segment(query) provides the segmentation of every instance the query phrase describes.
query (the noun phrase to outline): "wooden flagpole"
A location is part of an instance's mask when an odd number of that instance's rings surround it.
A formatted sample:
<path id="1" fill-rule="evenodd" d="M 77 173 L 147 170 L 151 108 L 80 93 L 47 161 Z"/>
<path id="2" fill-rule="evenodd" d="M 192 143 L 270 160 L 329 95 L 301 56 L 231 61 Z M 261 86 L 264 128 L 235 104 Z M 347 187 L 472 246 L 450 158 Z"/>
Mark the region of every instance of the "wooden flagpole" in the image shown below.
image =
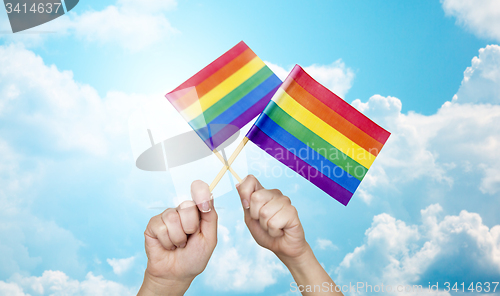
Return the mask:
<path id="1" fill-rule="evenodd" d="M 213 152 L 225 166 L 227 166 L 230 164 L 226 164 L 226 161 L 219 152 L 215 149 L 214 148 Z M 243 181 L 242 180 L 234 170 L 229 166 L 228 169 L 231 173 L 238 181 L 239 182 Z"/>
<path id="2" fill-rule="evenodd" d="M 210 192 L 212 192 L 216 186 L 220 181 L 225 173 L 228 169 L 231 170 L 231 168 L 230 167 L 236 158 L 245 146 L 249 140 L 247 137 L 244 137 L 229 159 L 227 163 L 227 166 L 224 162 L 224 166 L 220 171 L 210 186 Z M 240 183 L 242 180 L 237 178 Z"/>

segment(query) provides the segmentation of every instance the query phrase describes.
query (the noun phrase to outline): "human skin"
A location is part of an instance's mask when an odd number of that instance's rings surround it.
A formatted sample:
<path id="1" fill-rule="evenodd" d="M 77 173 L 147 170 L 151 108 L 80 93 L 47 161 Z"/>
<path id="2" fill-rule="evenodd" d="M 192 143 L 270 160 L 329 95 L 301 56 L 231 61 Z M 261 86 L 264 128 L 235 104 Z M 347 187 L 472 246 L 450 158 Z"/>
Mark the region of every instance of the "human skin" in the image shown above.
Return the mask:
<path id="1" fill-rule="evenodd" d="M 144 280 L 138 295 L 144 296 L 155 295 L 184 295 L 194 278 L 204 270 L 210 258 L 217 243 L 217 221 L 218 217 L 214 207 L 213 200 L 207 184 L 201 181 L 194 181 L 191 187 L 192 201 L 186 201 L 174 209 L 167 209 L 161 214 L 154 217 L 150 220 L 145 232 L 145 247 L 148 260 L 147 268 L 145 272 Z"/>
<path id="2" fill-rule="evenodd" d="M 145 231 L 145 245 L 148 262 L 143 284 L 138 294 L 142 296 L 157 295 L 184 295 L 194 278 L 204 270 L 217 243 L 217 214 L 214 207 L 208 185 L 201 181 L 194 181 L 191 189 L 193 201 L 185 202 L 175 209 L 169 209 L 151 219 Z M 272 251 L 285 265 L 291 273 L 299 289 L 303 287 L 302 295 L 344 295 L 340 292 L 335 292 L 335 284 L 319 263 L 306 239 L 296 208 L 292 206 L 289 198 L 285 196 L 278 189 L 266 190 L 253 175 L 248 175 L 237 187 L 243 208 L 245 222 L 251 234 L 259 245 Z M 306 286 L 316 286 L 325 287 L 325 283 L 332 288 L 327 291 L 306 292 Z"/>
<path id="3" fill-rule="evenodd" d="M 290 199 L 276 189 L 266 190 L 253 175 L 249 175 L 237 186 L 244 212 L 245 222 L 256 242 L 261 246 L 273 252 L 285 265 L 291 273 L 298 287 L 314 287 L 314 285 L 321 287 L 329 286 L 331 288 L 313 292 L 301 291 L 303 295 L 344 295 L 334 290 L 336 285 L 317 260 L 310 246 L 306 241 L 303 228 L 296 209 L 291 203 Z"/>

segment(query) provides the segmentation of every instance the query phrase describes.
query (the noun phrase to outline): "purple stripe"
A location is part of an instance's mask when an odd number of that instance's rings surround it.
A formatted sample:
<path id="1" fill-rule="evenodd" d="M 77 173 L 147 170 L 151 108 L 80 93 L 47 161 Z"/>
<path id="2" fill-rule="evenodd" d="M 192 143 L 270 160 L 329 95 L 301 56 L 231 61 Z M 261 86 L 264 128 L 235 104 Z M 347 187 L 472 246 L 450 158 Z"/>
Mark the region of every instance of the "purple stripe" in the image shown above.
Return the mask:
<path id="1" fill-rule="evenodd" d="M 247 135 L 250 140 L 266 152 L 288 167 L 293 170 L 341 203 L 346 206 L 350 200 L 353 194 L 323 174 L 315 168 L 309 165 L 304 161 L 293 154 L 284 148 L 254 125 Z"/>
<path id="2" fill-rule="evenodd" d="M 275 93 L 278 89 L 280 85 L 278 85 L 256 103 L 230 123 L 225 126 L 209 139 L 205 140 L 205 143 L 213 150 L 219 146 L 223 143 L 254 118 L 262 112 L 272 98 Z"/>

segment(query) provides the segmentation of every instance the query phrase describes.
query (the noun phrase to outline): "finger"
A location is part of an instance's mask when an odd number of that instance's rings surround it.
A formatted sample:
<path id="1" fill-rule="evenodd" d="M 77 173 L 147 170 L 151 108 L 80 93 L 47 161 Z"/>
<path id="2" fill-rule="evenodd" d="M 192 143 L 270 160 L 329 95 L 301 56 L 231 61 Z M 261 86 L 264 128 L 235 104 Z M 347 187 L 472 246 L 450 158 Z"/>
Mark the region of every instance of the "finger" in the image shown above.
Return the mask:
<path id="1" fill-rule="evenodd" d="M 268 227 L 268 232 L 271 237 L 278 237 L 283 236 L 285 230 L 291 225 L 292 225 L 295 220 L 298 216 L 295 207 L 291 206 L 292 205 L 287 205 L 282 209 L 275 214 L 267 223 Z"/>
<path id="2" fill-rule="evenodd" d="M 252 219 L 257 220 L 259 219 L 259 216 L 261 208 L 274 197 L 282 195 L 282 194 L 279 190 L 275 189 L 272 190 L 260 189 L 251 194 L 250 199 L 250 215 Z"/>
<path id="3" fill-rule="evenodd" d="M 164 249 L 171 250 L 175 249 L 174 245 L 171 241 L 168 235 L 167 227 L 164 223 L 161 217 L 162 214 L 152 217 L 146 227 L 145 236 L 158 240 Z"/>
<path id="4" fill-rule="evenodd" d="M 263 189 L 263 187 L 260 183 L 256 178 L 256 177 L 252 175 L 248 175 L 248 176 L 244 178 L 242 182 L 238 185 L 237 186 L 238 193 L 239 193 L 243 208 L 247 210 L 250 206 L 250 198 L 252 194 L 253 193 L 258 190 Z"/>
<path id="5" fill-rule="evenodd" d="M 187 240 L 187 236 L 183 230 L 181 224 L 179 215 L 176 209 L 168 209 L 163 212 L 161 217 L 167 228 L 168 235 L 173 244 L 177 247 L 181 247 L 181 248 L 185 247 Z"/>
<path id="6" fill-rule="evenodd" d="M 212 198 L 208 184 L 202 181 L 193 181 L 191 188 L 191 192 L 193 200 L 200 208 L 200 201 L 203 209 L 209 209 L 204 211 L 200 209 L 200 232 L 215 245 L 217 241 L 217 221 L 218 217 L 214 207 L 214 201 Z"/>
<path id="7" fill-rule="evenodd" d="M 262 228 L 266 231 L 268 231 L 268 221 L 277 213 L 281 210 L 287 205 L 291 204 L 290 199 L 285 196 L 281 195 L 279 196 L 275 196 L 260 209 L 259 216 L 259 221 Z"/>
<path id="8" fill-rule="evenodd" d="M 194 201 L 184 201 L 177 207 L 177 211 L 179 215 L 182 228 L 185 234 L 192 234 L 196 232 L 199 228 L 200 220 L 199 212 L 197 207 Z"/>
<path id="9" fill-rule="evenodd" d="M 202 213 L 206 213 L 210 211 L 211 211 L 210 204 L 210 200 L 212 199 L 212 195 L 208 186 L 205 182 L 198 180 L 197 180 L 192 183 L 191 188 L 191 193 L 193 201 L 197 204 L 198 208 Z"/>

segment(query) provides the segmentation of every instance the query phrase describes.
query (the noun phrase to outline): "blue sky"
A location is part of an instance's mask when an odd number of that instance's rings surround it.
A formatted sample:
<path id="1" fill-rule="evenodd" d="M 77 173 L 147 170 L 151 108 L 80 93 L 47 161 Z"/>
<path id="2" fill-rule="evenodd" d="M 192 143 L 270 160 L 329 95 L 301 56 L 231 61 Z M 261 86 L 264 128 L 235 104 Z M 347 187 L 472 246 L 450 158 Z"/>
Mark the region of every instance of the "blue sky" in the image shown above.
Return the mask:
<path id="1" fill-rule="evenodd" d="M 285 169 L 249 143 L 240 171 L 255 173 L 266 187 L 282 189 L 297 207 L 309 241 L 321 263 L 337 283 L 360 282 L 408 285 L 432 282 L 493 281 L 500 277 L 500 221 L 498 214 L 500 163 L 496 155 L 500 145 L 500 43 L 500 6 L 493 0 L 479 4 L 471 0 L 397 1 L 216 1 L 134 0 L 82 1 L 71 13 L 23 34 L 8 34 L 7 13 L 0 11 L 0 212 L 0 295 L 94 295 L 100 289 L 104 295 L 134 295 L 140 285 L 146 262 L 143 246 L 143 232 L 149 218 L 159 212 L 155 207 L 171 205 L 177 193 L 173 174 L 137 170 L 129 132 L 129 117 L 139 109 L 154 102 L 242 39 L 281 76 L 297 63 L 305 67 L 310 74 L 393 134 L 347 208 L 299 177 L 269 176 L 269 168 Z M 234 189 L 216 199 L 220 211 L 219 244 L 207 269 L 193 284 L 187 295 L 232 295 L 236 294 L 289 295 L 291 277 L 273 255 L 257 247 L 244 226 L 238 198 Z M 171 112 L 163 119 L 175 127 L 178 121 Z M 212 181 L 207 169 L 205 182 Z"/>

